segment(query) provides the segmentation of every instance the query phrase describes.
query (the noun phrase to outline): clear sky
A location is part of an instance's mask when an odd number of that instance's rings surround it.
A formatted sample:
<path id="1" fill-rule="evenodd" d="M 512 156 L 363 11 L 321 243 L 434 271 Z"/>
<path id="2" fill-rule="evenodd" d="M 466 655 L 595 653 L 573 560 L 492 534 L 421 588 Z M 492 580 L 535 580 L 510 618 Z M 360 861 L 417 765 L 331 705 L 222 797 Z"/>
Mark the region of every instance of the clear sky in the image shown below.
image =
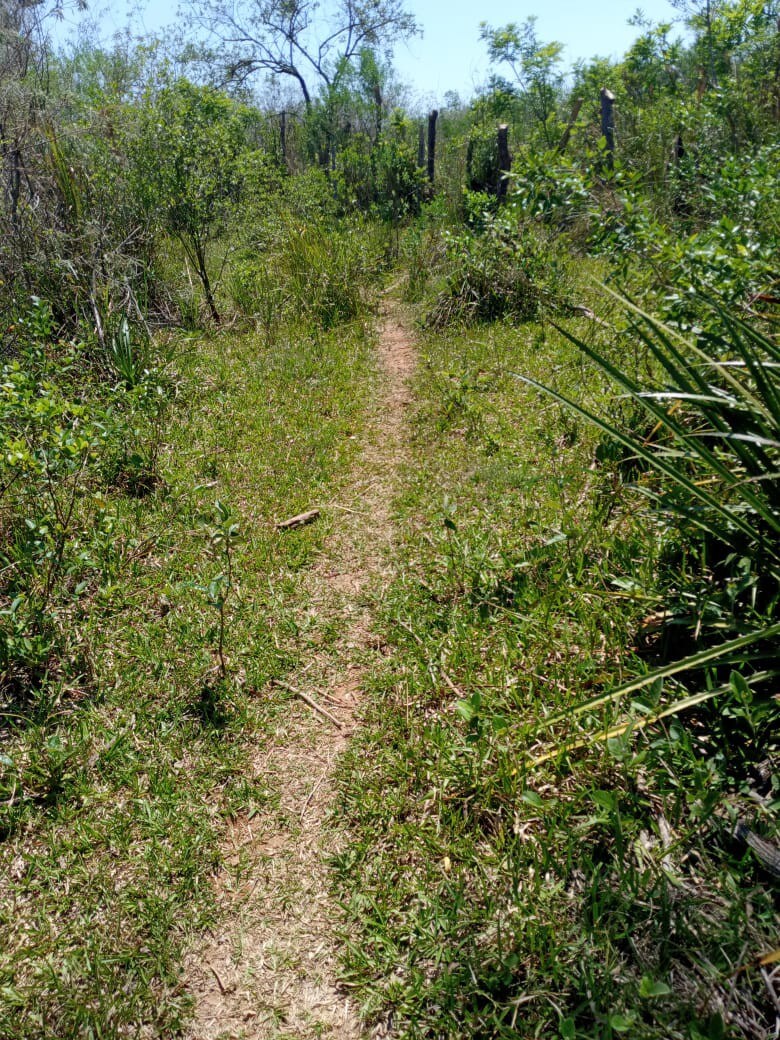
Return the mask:
<path id="1" fill-rule="evenodd" d="M 567 66 L 577 59 L 595 56 L 620 57 L 639 32 L 626 23 L 638 6 L 654 21 L 671 21 L 675 14 L 668 0 L 612 0 L 607 4 L 583 0 L 492 0 L 474 3 L 461 0 L 407 0 L 406 7 L 412 11 L 423 30 L 423 36 L 396 47 L 395 62 L 401 82 L 409 84 L 416 100 L 432 104 L 441 104 L 447 90 L 457 91 L 465 101 L 486 78 L 488 69 L 485 47 L 479 38 L 479 23 L 485 21 L 494 26 L 523 21 L 532 14 L 537 16 L 537 32 L 542 41 L 558 40 L 564 44 Z M 115 0 L 101 11 L 101 0 L 90 0 L 90 7 L 106 37 L 130 24 L 136 32 L 158 32 L 176 20 L 178 0 L 141 0 L 139 9 L 129 16 L 127 0 Z M 67 21 L 75 24 L 79 16 L 69 15 Z M 325 9 L 329 0 L 322 0 Z"/>

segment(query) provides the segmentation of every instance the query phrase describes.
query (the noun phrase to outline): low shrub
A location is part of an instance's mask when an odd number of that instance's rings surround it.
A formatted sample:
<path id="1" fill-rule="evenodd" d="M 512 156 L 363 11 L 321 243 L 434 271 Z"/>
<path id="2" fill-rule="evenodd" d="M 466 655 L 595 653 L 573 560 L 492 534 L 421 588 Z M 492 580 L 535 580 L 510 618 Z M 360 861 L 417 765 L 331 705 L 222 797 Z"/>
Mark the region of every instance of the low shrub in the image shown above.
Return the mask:
<path id="1" fill-rule="evenodd" d="M 492 217 L 485 214 L 485 230 L 481 233 L 465 232 L 449 235 L 447 242 L 448 267 L 443 286 L 426 318 L 427 326 L 439 329 L 458 323 L 483 322 L 501 319 L 528 321 L 537 317 L 543 305 L 553 303 L 562 287 L 564 272 L 561 262 L 547 241 L 531 228 L 515 224 L 510 217 Z"/>

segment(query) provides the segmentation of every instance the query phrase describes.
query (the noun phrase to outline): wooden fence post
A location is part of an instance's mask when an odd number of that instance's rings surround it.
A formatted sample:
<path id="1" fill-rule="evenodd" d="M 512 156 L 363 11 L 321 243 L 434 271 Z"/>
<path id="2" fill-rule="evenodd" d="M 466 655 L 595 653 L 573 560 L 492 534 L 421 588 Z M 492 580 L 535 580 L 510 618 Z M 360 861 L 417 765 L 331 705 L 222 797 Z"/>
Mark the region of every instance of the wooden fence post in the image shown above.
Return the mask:
<path id="1" fill-rule="evenodd" d="M 383 127 L 384 107 L 384 99 L 379 85 L 375 84 L 373 90 L 374 100 L 376 108 L 375 123 L 375 141 L 378 141 L 381 135 Z"/>
<path id="2" fill-rule="evenodd" d="M 286 112 L 282 111 L 280 114 L 280 124 L 279 128 L 281 151 L 283 160 L 285 165 L 289 167 L 287 148 L 287 131 Z"/>
<path id="3" fill-rule="evenodd" d="M 436 125 L 439 110 L 433 109 L 428 118 L 427 151 L 427 173 L 429 182 L 433 185 L 435 174 Z"/>
<path id="4" fill-rule="evenodd" d="M 606 155 L 607 165 L 610 170 L 613 169 L 615 144 L 614 135 L 614 108 L 615 96 L 606 88 L 602 88 L 600 92 L 601 106 L 601 131 L 606 143 Z"/>
<path id="5" fill-rule="evenodd" d="M 508 124 L 501 124 L 498 128 L 497 136 L 499 167 L 499 174 L 496 192 L 497 198 L 500 202 L 505 199 L 508 186 L 508 175 L 511 170 L 511 157 L 508 145 Z"/>

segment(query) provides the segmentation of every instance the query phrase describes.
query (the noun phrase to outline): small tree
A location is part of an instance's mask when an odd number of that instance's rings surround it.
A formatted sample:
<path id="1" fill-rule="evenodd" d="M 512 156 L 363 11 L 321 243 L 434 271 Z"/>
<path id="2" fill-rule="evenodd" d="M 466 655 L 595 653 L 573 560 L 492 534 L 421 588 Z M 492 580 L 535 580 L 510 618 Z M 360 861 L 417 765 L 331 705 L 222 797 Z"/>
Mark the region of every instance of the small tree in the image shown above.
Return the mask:
<path id="1" fill-rule="evenodd" d="M 201 283 L 211 316 L 217 323 L 220 319 L 207 262 L 207 246 L 224 224 L 230 204 L 237 200 L 241 183 L 240 157 L 246 149 L 247 128 L 252 116 L 249 110 L 213 88 L 197 86 L 183 79 L 164 89 L 143 108 L 135 147 L 134 166 L 136 189 L 145 197 L 151 217 L 180 242 Z"/>
<path id="2" fill-rule="evenodd" d="M 508 65 L 514 77 L 514 84 L 499 80 L 495 85 L 519 94 L 525 100 L 532 122 L 540 126 L 546 145 L 551 148 L 555 140 L 556 128 L 552 125 L 563 84 L 563 76 L 559 69 L 562 59 L 563 45 L 558 42 L 542 43 L 537 36 L 534 17 L 530 17 L 520 25 L 513 23 L 495 29 L 483 21 L 480 27 L 480 38 L 486 43 L 491 62 Z"/>

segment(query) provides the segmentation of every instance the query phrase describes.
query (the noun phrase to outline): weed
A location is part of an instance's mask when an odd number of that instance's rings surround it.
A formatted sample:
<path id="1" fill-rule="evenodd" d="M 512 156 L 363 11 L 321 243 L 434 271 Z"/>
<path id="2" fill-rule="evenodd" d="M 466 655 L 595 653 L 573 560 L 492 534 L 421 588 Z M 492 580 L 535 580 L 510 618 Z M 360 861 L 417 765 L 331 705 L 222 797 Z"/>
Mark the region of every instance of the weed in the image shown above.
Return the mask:
<path id="1" fill-rule="evenodd" d="M 502 318 L 524 321 L 536 318 L 543 302 L 552 303 L 561 287 L 561 268 L 548 245 L 531 228 L 514 226 L 511 218 L 501 217 L 487 218 L 485 228 L 479 234 L 468 232 L 450 236 L 448 243 L 449 268 L 446 274 L 445 283 L 426 319 L 426 325 L 439 329 L 462 322 L 486 322 Z"/>

